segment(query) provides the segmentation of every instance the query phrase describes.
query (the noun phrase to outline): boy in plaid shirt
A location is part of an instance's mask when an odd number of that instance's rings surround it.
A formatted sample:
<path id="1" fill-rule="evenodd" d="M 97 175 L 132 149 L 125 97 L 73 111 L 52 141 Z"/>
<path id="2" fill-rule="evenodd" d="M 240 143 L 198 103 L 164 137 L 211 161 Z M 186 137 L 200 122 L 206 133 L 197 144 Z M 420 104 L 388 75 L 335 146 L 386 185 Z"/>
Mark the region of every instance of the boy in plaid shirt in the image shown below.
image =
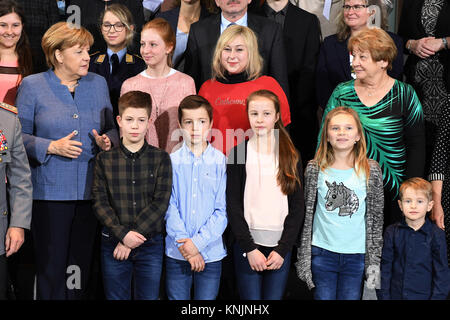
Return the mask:
<path id="1" fill-rule="evenodd" d="M 122 137 L 119 146 L 107 152 L 102 152 L 97 155 L 94 172 L 94 179 L 92 188 L 95 214 L 103 226 L 101 246 L 102 271 L 106 299 L 111 300 L 127 300 L 132 298 L 131 289 L 131 280 L 134 279 L 134 299 L 157 299 L 158 297 L 164 250 L 163 242 L 164 220 L 170 198 L 172 185 L 172 170 L 170 157 L 165 151 L 147 144 L 145 137 L 150 120 L 151 108 L 151 98 L 149 94 L 138 91 L 131 91 L 120 97 L 118 123 L 122 133 Z"/>

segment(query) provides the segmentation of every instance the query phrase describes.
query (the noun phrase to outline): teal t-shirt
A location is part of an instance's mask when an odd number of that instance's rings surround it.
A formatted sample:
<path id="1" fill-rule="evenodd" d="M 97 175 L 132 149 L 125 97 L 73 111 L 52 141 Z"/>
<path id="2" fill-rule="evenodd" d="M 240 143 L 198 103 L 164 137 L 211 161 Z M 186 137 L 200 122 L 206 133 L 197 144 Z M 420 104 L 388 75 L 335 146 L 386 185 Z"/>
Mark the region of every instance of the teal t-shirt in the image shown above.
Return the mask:
<path id="1" fill-rule="evenodd" d="M 354 169 L 342 170 L 331 168 L 319 172 L 318 181 L 318 190 L 316 210 L 313 225 L 312 245 L 334 252 L 348 254 L 361 253 L 365 253 L 365 246 L 366 232 L 365 223 L 366 201 L 366 190 L 367 190 L 365 174 L 361 173 L 359 177 Z"/>

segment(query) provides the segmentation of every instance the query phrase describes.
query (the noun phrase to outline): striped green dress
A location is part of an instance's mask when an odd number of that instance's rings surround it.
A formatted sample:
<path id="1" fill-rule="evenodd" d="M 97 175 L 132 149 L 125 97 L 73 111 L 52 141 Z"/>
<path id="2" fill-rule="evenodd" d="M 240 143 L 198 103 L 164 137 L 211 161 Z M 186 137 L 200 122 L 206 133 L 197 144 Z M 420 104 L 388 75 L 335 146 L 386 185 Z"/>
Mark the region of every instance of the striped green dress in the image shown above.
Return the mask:
<path id="1" fill-rule="evenodd" d="M 392 199 L 396 198 L 401 182 L 408 178 L 417 176 L 422 177 L 424 173 L 425 155 L 425 136 L 422 106 L 412 86 L 397 80 L 389 92 L 376 104 L 372 106 L 366 106 L 360 100 L 355 90 L 354 85 L 355 79 L 340 84 L 336 87 L 331 96 L 324 112 L 323 120 L 328 112 L 334 108 L 340 106 L 350 107 L 358 112 L 364 130 L 367 143 L 367 153 L 368 157 L 377 161 L 382 169 L 385 189 L 392 195 Z"/>

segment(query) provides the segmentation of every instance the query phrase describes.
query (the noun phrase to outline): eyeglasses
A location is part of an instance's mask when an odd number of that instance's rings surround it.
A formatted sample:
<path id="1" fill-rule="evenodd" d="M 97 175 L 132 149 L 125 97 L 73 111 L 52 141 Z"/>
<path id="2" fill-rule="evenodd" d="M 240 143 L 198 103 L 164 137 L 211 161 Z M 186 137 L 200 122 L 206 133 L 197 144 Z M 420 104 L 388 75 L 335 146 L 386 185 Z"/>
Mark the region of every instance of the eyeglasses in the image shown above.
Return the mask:
<path id="1" fill-rule="evenodd" d="M 124 30 L 125 25 L 122 23 L 108 24 L 110 23 L 103 23 L 102 26 L 103 31 L 108 32 L 111 30 L 111 27 L 114 27 L 114 29 L 116 32 L 120 32 Z"/>
<path id="2" fill-rule="evenodd" d="M 359 11 L 363 9 L 363 8 L 367 8 L 368 6 L 369 5 L 365 5 L 359 4 L 361 5 L 352 5 L 354 6 L 347 5 L 343 5 L 344 12 L 345 11 L 350 11 L 352 9 L 355 11 Z"/>

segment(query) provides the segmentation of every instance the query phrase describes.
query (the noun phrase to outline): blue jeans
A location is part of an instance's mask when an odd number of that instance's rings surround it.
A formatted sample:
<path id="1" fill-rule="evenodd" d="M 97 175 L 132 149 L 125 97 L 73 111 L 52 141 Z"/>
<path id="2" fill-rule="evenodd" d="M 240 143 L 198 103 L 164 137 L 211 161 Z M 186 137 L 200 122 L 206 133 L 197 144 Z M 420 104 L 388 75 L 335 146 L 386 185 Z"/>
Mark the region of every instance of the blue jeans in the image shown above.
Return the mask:
<path id="1" fill-rule="evenodd" d="M 253 271 L 250 266 L 247 257 L 243 256 L 244 252 L 236 242 L 233 249 L 234 256 L 234 260 L 237 282 L 240 298 L 242 300 L 281 300 L 283 297 L 287 280 L 289 273 L 291 255 L 290 251 L 284 258 L 283 266 L 277 270 L 266 270 L 261 272 Z M 268 257 L 273 248 L 260 246 L 259 245 L 258 250 Z"/>
<path id="2" fill-rule="evenodd" d="M 162 268 L 164 249 L 162 235 L 157 235 L 149 239 L 140 246 L 131 251 L 127 260 L 122 261 L 116 260 L 113 256 L 113 252 L 119 241 L 110 233 L 105 228 L 102 232 L 101 255 L 102 268 L 105 296 L 107 300 L 129 300 L 132 298 L 131 291 L 131 283 L 133 279 L 134 295 L 134 300 L 158 300 Z"/>
<path id="3" fill-rule="evenodd" d="M 365 260 L 365 254 L 342 254 L 329 251 L 320 247 L 312 246 L 311 252 L 312 256 L 311 266 L 313 281 L 315 285 L 314 299 L 319 300 L 361 300 Z"/>
<path id="4" fill-rule="evenodd" d="M 215 300 L 217 296 L 220 284 L 222 265 L 222 261 L 206 263 L 203 272 L 192 272 L 190 263 L 187 261 L 174 259 L 166 256 L 166 287 L 167 295 L 169 300 L 191 300 L 191 290 L 192 282 L 194 282 L 194 300 Z"/>

